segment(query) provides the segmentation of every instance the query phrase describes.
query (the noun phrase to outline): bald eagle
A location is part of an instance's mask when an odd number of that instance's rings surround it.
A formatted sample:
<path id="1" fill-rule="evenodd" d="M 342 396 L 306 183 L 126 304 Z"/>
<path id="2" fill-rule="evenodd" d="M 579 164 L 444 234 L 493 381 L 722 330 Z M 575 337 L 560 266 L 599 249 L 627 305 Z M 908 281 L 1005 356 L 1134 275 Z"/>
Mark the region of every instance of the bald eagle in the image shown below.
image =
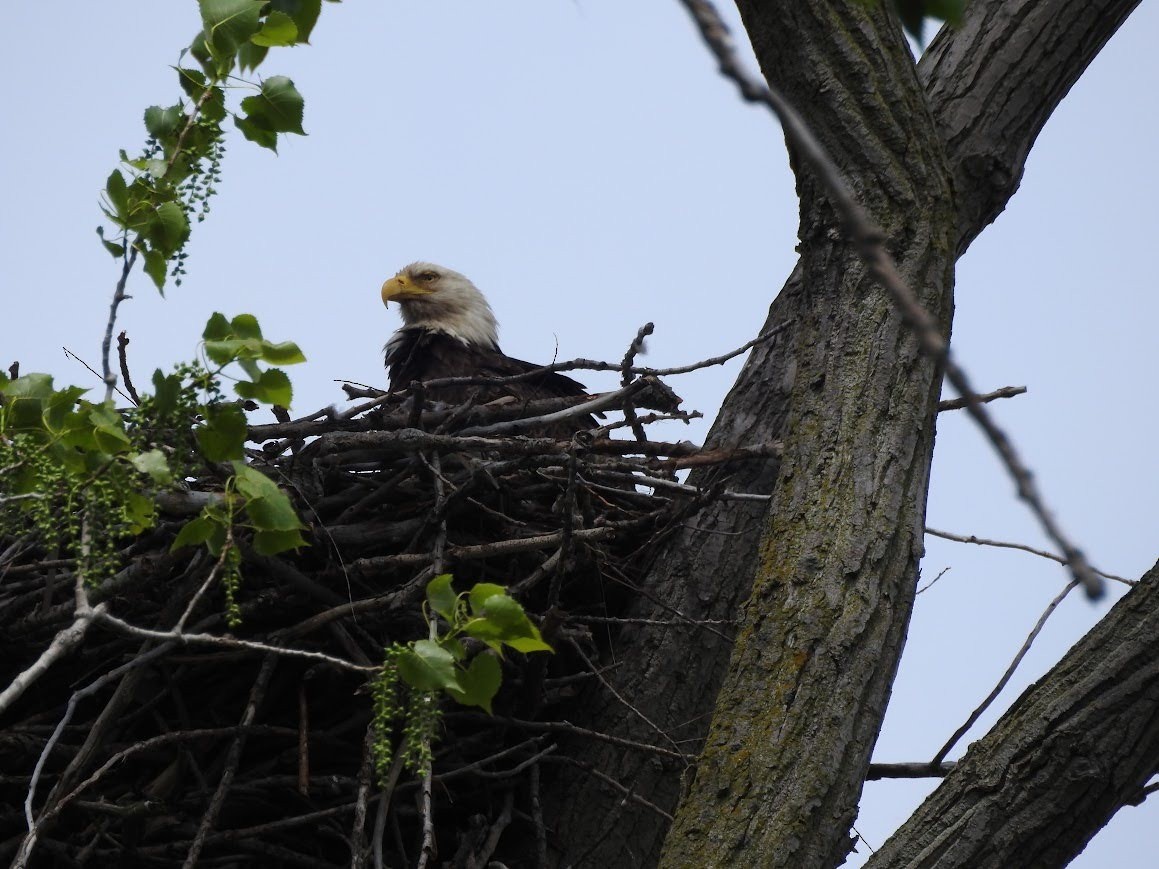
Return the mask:
<path id="1" fill-rule="evenodd" d="M 406 389 L 413 382 L 455 377 L 501 378 L 525 373 L 542 367 L 504 355 L 499 347 L 497 323 L 489 303 L 475 285 L 461 273 L 427 262 L 414 262 L 383 283 L 381 293 L 384 304 L 398 303 L 404 325 L 391 336 L 384 349 L 391 393 Z M 508 396 L 523 400 L 586 395 L 586 387 L 572 379 L 556 372 L 544 372 L 530 378 L 506 384 L 440 387 L 430 391 L 430 397 L 452 404 L 464 403 L 472 396 L 481 403 Z"/>

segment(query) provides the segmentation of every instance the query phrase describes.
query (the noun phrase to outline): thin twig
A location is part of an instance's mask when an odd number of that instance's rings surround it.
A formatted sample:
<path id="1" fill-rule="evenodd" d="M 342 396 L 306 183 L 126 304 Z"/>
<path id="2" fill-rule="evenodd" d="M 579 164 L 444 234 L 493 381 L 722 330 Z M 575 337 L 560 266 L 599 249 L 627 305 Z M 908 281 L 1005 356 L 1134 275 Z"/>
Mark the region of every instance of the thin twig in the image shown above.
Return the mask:
<path id="1" fill-rule="evenodd" d="M 628 348 L 621 363 L 621 386 L 628 387 L 632 382 L 633 377 L 631 370 L 636 356 L 643 351 L 645 339 L 654 332 L 654 325 L 651 321 L 642 326 Z M 624 415 L 626 423 L 631 427 L 633 434 L 638 441 L 644 441 L 648 439 L 642 424 L 638 419 L 633 405 L 629 396 L 624 399 L 621 409 Z"/>
<path id="2" fill-rule="evenodd" d="M 131 340 L 127 336 L 126 331 L 122 330 L 118 336 L 118 355 L 120 370 L 123 382 L 131 400 L 135 406 L 140 406 L 140 398 L 131 379 L 128 363 L 126 349 Z"/>
<path id="3" fill-rule="evenodd" d="M 183 865 L 183 869 L 194 869 L 207 837 L 214 826 L 236 774 L 247 737 L 246 731 L 242 729 L 236 735 L 227 755 L 221 778 L 208 807 L 202 818 Z M 245 728 L 252 724 L 258 708 L 263 702 L 268 684 L 278 659 L 276 655 L 270 654 L 264 660 L 251 690 L 240 724 L 240 728 Z"/>
<path id="4" fill-rule="evenodd" d="M 378 667 L 360 665 L 324 653 L 278 646 L 265 643 L 209 634 L 151 630 L 135 626 L 116 617 L 106 611 L 98 612 L 94 611 L 95 618 L 103 624 L 117 629 L 126 634 L 142 638 L 165 641 L 173 641 L 185 644 L 206 645 L 237 649 L 244 649 L 290 657 L 294 657 L 323 662 L 339 668 L 363 673 L 376 672 Z"/>
<path id="5" fill-rule="evenodd" d="M 1015 397 L 1026 393 L 1028 388 L 1024 386 L 1015 387 L 1007 386 L 989 393 L 977 395 L 973 400 L 979 403 L 988 403 L 998 399 Z M 966 408 L 971 400 L 964 398 L 953 399 L 940 401 L 938 407 L 938 412 L 957 410 Z"/>
<path id="6" fill-rule="evenodd" d="M 490 858 L 498 846 L 499 840 L 503 832 L 510 823 L 512 819 L 515 793 L 513 789 L 509 789 L 504 800 L 503 808 L 493 824 L 486 840 L 481 850 L 476 854 L 471 855 L 467 862 L 468 869 L 482 869 L 489 864 Z"/>
<path id="7" fill-rule="evenodd" d="M 1036 549 L 1025 544 L 980 538 L 973 535 L 959 535 L 927 527 L 925 529 L 926 534 L 951 541 L 978 545 L 1012 549 L 1022 551 L 1051 560 L 1066 567 L 1065 559 L 1053 553 L 1047 551 Z M 1092 567 L 1096 573 L 1107 579 L 1131 586 L 1135 585 L 1138 581 L 1107 573 Z"/>
<path id="8" fill-rule="evenodd" d="M 965 409 L 987 436 L 1015 483 L 1019 497 L 1028 505 L 1045 532 L 1059 548 L 1075 580 L 1081 584 L 1091 600 L 1103 594 L 1103 584 L 1078 547 L 1061 530 L 1043 500 L 1031 474 L 1004 432 L 997 426 L 981 403 L 964 370 L 955 361 L 940 327 L 903 280 L 885 246 L 885 236 L 859 204 L 841 172 L 799 114 L 780 93 L 744 70 L 724 21 L 709 0 L 680 0 L 695 22 L 704 41 L 715 56 L 722 74 L 734 82 L 746 101 L 762 104 L 774 113 L 795 150 L 812 167 L 825 188 L 867 268 L 892 297 L 895 306 L 918 339 L 923 352 L 943 365 L 946 377 L 966 403 Z"/>
<path id="9" fill-rule="evenodd" d="M 428 862 L 436 856 L 436 846 L 432 802 L 432 778 L 431 763 L 429 758 L 422 763 L 421 778 L 421 792 L 420 801 L 423 833 L 421 849 L 416 869 L 426 869 Z M 424 741 L 430 738 L 424 734 Z"/>
<path id="10" fill-rule="evenodd" d="M 930 764 L 940 764 L 952 748 L 972 726 L 997 697 L 1006 685 L 1023 659 L 1050 616 L 1070 592 L 1079 584 L 1077 580 L 1072 580 L 1048 605 L 1007 669 L 995 687 L 935 755 Z"/>

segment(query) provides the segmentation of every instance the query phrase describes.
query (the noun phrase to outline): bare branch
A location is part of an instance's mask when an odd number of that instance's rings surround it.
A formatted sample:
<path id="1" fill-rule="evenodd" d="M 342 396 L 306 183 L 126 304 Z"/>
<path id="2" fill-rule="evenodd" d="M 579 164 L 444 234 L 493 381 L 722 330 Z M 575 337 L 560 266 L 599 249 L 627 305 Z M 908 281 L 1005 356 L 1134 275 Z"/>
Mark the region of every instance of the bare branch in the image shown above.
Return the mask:
<path id="1" fill-rule="evenodd" d="M 977 395 L 973 400 L 979 403 L 986 403 L 1003 398 L 1010 398 L 1027 393 L 1027 387 L 1023 386 L 1016 387 L 1007 386 L 986 394 Z M 963 398 L 939 401 L 938 412 L 951 411 L 965 408 L 970 404 L 970 400 Z"/>
<path id="2" fill-rule="evenodd" d="M 931 528 L 927 526 L 924 531 L 929 535 L 956 542 L 1011 549 L 1022 551 L 1054 561 L 1065 566 L 1067 562 L 1062 557 L 1050 552 L 1033 548 L 1024 544 L 980 538 L 973 535 L 964 536 Z M 1130 586 L 1134 585 L 1137 581 L 1092 568 L 1102 577 Z"/>
<path id="3" fill-rule="evenodd" d="M 940 764 L 953 747 L 958 742 L 999 695 L 1010 679 L 1051 615 L 1062 601 L 1078 584 L 1076 580 L 1069 583 L 1050 603 L 1045 610 L 995 687 L 935 755 L 930 764 Z"/>

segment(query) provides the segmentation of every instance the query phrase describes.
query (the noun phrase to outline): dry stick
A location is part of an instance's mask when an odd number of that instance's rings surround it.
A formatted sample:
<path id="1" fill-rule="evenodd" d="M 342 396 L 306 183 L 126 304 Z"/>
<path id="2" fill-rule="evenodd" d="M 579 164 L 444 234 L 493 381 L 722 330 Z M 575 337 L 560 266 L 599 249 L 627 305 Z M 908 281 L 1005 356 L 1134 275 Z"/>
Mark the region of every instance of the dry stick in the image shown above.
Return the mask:
<path id="1" fill-rule="evenodd" d="M 365 829 L 367 809 L 374 769 L 374 756 L 373 747 L 376 735 L 373 719 L 368 725 L 363 742 L 363 752 L 356 795 L 355 809 L 350 838 L 351 856 L 350 869 L 363 869 L 366 854 Z"/>
<path id="2" fill-rule="evenodd" d="M 866 779 L 867 781 L 891 778 L 910 778 L 945 777 L 958 765 L 954 762 L 929 763 L 925 762 L 909 762 L 907 763 L 870 763 Z"/>
<path id="3" fill-rule="evenodd" d="M 537 762 L 530 770 L 530 798 L 532 813 L 532 819 L 535 826 L 536 838 L 536 869 L 547 869 L 547 841 L 540 796 L 540 767 Z"/>
<path id="4" fill-rule="evenodd" d="M 1053 553 L 1037 549 L 1024 544 L 980 538 L 973 535 L 964 536 L 931 528 L 927 526 L 924 532 L 933 536 L 952 541 L 1001 548 L 1014 549 L 1052 560 L 1065 566 L 1065 559 Z M 1107 573 L 1096 568 L 1092 568 L 1098 574 L 1110 580 L 1131 586 L 1135 585 L 1138 581 Z"/>
<path id="5" fill-rule="evenodd" d="M 624 795 L 625 801 L 630 800 L 651 810 L 669 823 L 673 822 L 673 816 L 658 806 L 637 794 L 631 789 L 622 784 L 615 779 L 605 774 L 590 764 L 564 755 L 545 757 L 548 762 L 557 762 L 575 766 L 614 788 Z M 579 861 L 575 864 L 579 866 Z"/>
<path id="6" fill-rule="evenodd" d="M 482 767 L 502 759 L 510 755 L 519 753 L 525 750 L 538 749 L 540 742 L 547 738 L 546 736 L 533 736 L 513 746 L 508 747 L 488 756 L 434 776 L 435 780 L 440 784 L 452 779 L 471 773 L 482 774 Z M 489 777 L 502 777 L 505 773 L 491 773 Z M 552 745 L 548 748 L 553 751 L 556 747 Z M 490 717 L 488 721 L 494 721 Z"/>
<path id="7" fill-rule="evenodd" d="M 126 349 L 130 341 L 127 336 L 126 331 L 122 330 L 118 336 L 118 355 L 120 370 L 125 387 L 128 392 L 130 400 L 137 406 L 140 407 L 140 398 L 131 379 L 128 363 Z"/>
<path id="8" fill-rule="evenodd" d="M 435 379 L 423 382 L 429 388 L 452 386 L 507 384 L 540 377 L 545 373 L 579 370 L 622 372 L 622 363 L 612 363 L 581 358 L 545 365 L 520 374 L 497 378 L 491 377 L 456 377 Z M 778 325 L 759 335 L 732 351 L 685 365 L 667 368 L 655 368 L 634 366 L 629 369 L 631 375 L 661 377 L 687 373 L 716 365 L 721 365 L 742 354 L 758 344 L 776 337 L 791 325 L 791 321 Z"/>
<path id="9" fill-rule="evenodd" d="M 128 245 L 128 235 L 126 230 L 124 237 L 125 253 L 122 258 L 123 262 L 122 273 L 116 285 L 114 295 L 111 302 L 109 316 L 102 345 L 103 382 L 106 386 L 105 401 L 110 401 L 116 388 L 116 375 L 112 373 L 110 363 L 111 343 L 119 305 L 130 297 L 124 292 L 129 275 L 138 256 L 137 247 Z"/>
<path id="10" fill-rule="evenodd" d="M 242 729 L 236 736 L 229 750 L 222 775 L 217 788 L 203 817 L 183 865 L 182 869 L 194 869 L 206 839 L 215 824 L 237 771 L 246 741 L 246 733 Z M 277 656 L 269 653 L 265 658 L 253 685 L 240 724 L 244 728 L 252 724 L 258 709 L 264 699 L 267 687 L 277 661 Z"/>
<path id="11" fill-rule="evenodd" d="M 271 645 L 270 644 L 202 633 L 189 634 L 178 631 L 158 631 L 138 627 L 113 616 L 106 611 L 98 612 L 94 610 L 95 619 L 128 635 L 148 639 L 177 642 L 185 644 L 208 645 L 236 649 L 245 649 L 283 656 L 295 657 L 324 662 L 343 669 L 366 673 L 377 671 L 377 667 L 360 665 L 324 653 Z"/>
<path id="12" fill-rule="evenodd" d="M 938 325 L 902 279 L 884 244 L 884 235 L 860 206 L 836 165 L 796 111 L 780 93 L 746 73 L 736 53 L 727 27 L 709 0 L 680 0 L 695 22 L 704 41 L 716 57 L 721 73 L 738 85 L 742 98 L 768 107 L 778 119 L 794 148 L 812 167 L 825 188 L 867 268 L 893 299 L 894 304 L 919 341 L 923 352 L 943 365 L 946 377 L 966 403 L 965 409 L 982 429 L 1016 483 L 1018 496 L 1026 502 L 1047 534 L 1059 548 L 1073 576 L 1093 601 L 1103 594 L 1103 584 L 1077 546 L 1066 537 L 1044 503 L 1031 474 L 1018 455 L 1011 441 L 990 417 L 970 383 L 965 372 L 951 356 L 947 342 Z"/>
<path id="13" fill-rule="evenodd" d="M 211 569 L 206 579 L 193 596 L 172 631 L 179 636 L 184 630 L 185 625 L 195 609 L 197 604 L 222 569 L 233 545 L 232 536 L 232 523 L 227 526 L 225 544 L 217 561 Z"/>
<path id="14" fill-rule="evenodd" d="M 588 469 L 588 475 L 626 483 L 634 483 L 643 487 L 680 492 L 692 495 L 709 495 L 708 490 L 671 480 L 644 475 L 639 475 L 616 471 L 607 471 L 600 469 Z M 771 500 L 771 496 L 763 494 L 730 492 L 732 491 L 712 492 L 712 497 L 721 500 L 764 502 Z"/>
<path id="15" fill-rule="evenodd" d="M 423 754 L 428 757 L 422 764 L 421 777 L 421 796 L 420 800 L 423 832 L 422 844 L 419 859 L 415 869 L 426 869 L 429 860 L 436 856 L 436 847 L 433 817 L 432 796 L 432 772 L 429 757 L 429 736 L 424 733 L 423 740 L 425 745 Z"/>
<path id="16" fill-rule="evenodd" d="M 670 744 L 673 750 L 679 753 L 679 746 L 672 737 L 620 694 L 615 689 L 583 651 L 578 642 L 573 639 L 568 641 L 576 653 L 606 689 L 624 706 L 644 722 Z"/>
<path id="17" fill-rule="evenodd" d="M 537 417 L 518 419 L 481 426 L 467 427 L 460 432 L 460 436 L 476 436 L 517 433 L 557 423 L 580 419 L 610 409 L 622 409 L 633 395 L 646 389 L 649 384 L 647 380 L 636 380 L 613 392 L 603 394 L 592 400 L 576 406 Z"/>
<path id="18" fill-rule="evenodd" d="M 1018 387 L 1008 386 L 989 393 L 974 396 L 973 400 L 979 403 L 988 403 L 997 399 L 1013 397 L 1027 393 L 1027 387 L 1023 386 Z M 970 399 L 959 398 L 940 401 L 938 405 L 938 412 L 957 410 L 966 408 L 970 403 Z"/>
<path id="19" fill-rule="evenodd" d="M 564 577 L 568 569 L 575 531 L 576 501 L 576 488 L 578 472 L 578 457 L 576 449 L 572 448 L 569 455 L 567 479 L 563 507 L 564 511 L 563 524 L 558 552 L 557 567 L 550 582 L 547 603 L 548 611 L 558 605 Z"/>
<path id="20" fill-rule="evenodd" d="M 654 332 L 654 326 L 653 322 L 648 322 L 639 329 L 636 336 L 629 346 L 621 363 L 621 385 L 626 388 L 632 383 L 633 376 L 631 370 L 635 357 L 643 350 L 645 338 Z M 621 410 L 636 439 L 641 442 L 649 439 L 637 415 L 629 397 L 625 397 Z"/>
<path id="21" fill-rule="evenodd" d="M 39 818 L 33 819 L 32 807 L 39 781 L 48 758 L 74 714 L 79 701 L 101 690 L 106 685 L 130 671 L 149 662 L 171 650 L 174 644 L 164 644 L 138 656 L 100 677 L 72 694 L 66 706 L 65 712 L 41 752 L 30 779 L 24 805 L 26 821 L 29 831 L 21 845 L 20 851 L 11 869 L 21 869 L 25 866 L 39 836 L 39 829 L 48 820 L 55 816 L 66 803 L 81 790 L 79 786 L 69 795 L 59 800 L 51 807 L 46 806 Z"/>
<path id="22" fill-rule="evenodd" d="M 942 569 L 928 584 L 916 590 L 915 596 L 927 591 L 939 580 L 952 569 L 948 566 Z"/>
<path id="23" fill-rule="evenodd" d="M 947 742 L 937 753 L 931 761 L 931 764 L 940 764 L 958 741 L 972 726 L 997 697 L 1008 682 L 1044 626 L 1047 620 L 1067 595 L 1079 584 L 1077 580 L 1072 580 L 1048 605 L 1011 663 L 993 690 L 971 714 L 964 724 L 957 729 Z"/>
<path id="24" fill-rule="evenodd" d="M 107 606 L 103 602 L 98 607 L 76 615 L 75 620 L 67 627 L 58 632 L 48 647 L 33 664 L 17 675 L 9 686 L 0 693 L 0 714 L 9 707 L 34 683 L 42 676 L 58 661 L 67 655 L 82 642 L 89 627 L 96 616 Z"/>
<path id="25" fill-rule="evenodd" d="M 309 797 L 309 768 L 309 711 L 308 698 L 306 692 L 306 681 L 299 682 L 299 718 L 298 725 L 299 735 L 298 746 L 299 752 L 298 775 L 298 789 L 300 796 Z"/>
<path id="26" fill-rule="evenodd" d="M 373 835 L 373 855 L 375 869 L 384 869 L 383 844 L 386 820 L 393 792 L 403 768 L 403 759 L 407 752 L 407 741 L 405 737 L 396 750 L 388 776 L 379 798 Z"/>
<path id="27" fill-rule="evenodd" d="M 498 846 L 500 837 L 512 820 L 515 793 L 513 789 L 509 789 L 505 798 L 502 810 L 492 826 L 486 841 L 477 855 L 472 855 L 467 862 L 468 869 L 481 869 L 489 865 L 490 858 Z"/>

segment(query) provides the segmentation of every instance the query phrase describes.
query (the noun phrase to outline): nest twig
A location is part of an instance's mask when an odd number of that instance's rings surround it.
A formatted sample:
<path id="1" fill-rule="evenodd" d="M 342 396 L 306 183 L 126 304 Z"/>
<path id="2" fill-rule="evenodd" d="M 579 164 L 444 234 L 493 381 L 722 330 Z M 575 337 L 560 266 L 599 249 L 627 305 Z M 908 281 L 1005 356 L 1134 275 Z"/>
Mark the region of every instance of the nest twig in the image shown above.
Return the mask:
<path id="1" fill-rule="evenodd" d="M 672 391 L 653 376 L 631 377 L 630 359 L 620 366 L 624 386 L 610 396 L 442 407 L 412 396 L 372 396 L 352 413 L 326 412 L 251 428 L 252 461 L 292 495 L 313 544 L 297 553 L 264 558 L 247 547 L 243 529 L 237 532 L 242 553 L 241 628 L 227 631 L 214 559 L 198 549 L 168 550 L 183 521 L 217 496 L 212 482 L 158 499 L 164 518 L 153 531 L 124 545 L 122 572 L 88 595 L 101 604 L 81 642 L 39 677 L 0 718 L 0 861 L 28 852 L 26 865 L 309 866 L 413 865 L 422 853 L 457 865 L 535 865 L 550 840 L 539 802 L 540 782 L 561 762 L 559 734 L 612 739 L 565 724 L 567 705 L 586 682 L 603 679 L 597 665 L 651 550 L 670 527 L 717 493 L 698 492 L 672 478 L 678 467 L 776 456 L 775 443 L 720 451 L 648 440 L 643 428 L 653 419 L 689 418 Z M 493 717 L 448 704 L 429 775 L 398 777 L 386 797 L 371 775 L 367 681 L 389 644 L 424 637 L 423 596 L 429 578 L 446 568 L 461 591 L 482 580 L 507 585 L 537 622 L 555 655 L 508 655 Z M 0 534 L 0 688 L 28 668 L 74 620 L 74 563 L 43 551 L 31 537 Z M 634 439 L 609 440 L 615 421 L 588 432 L 589 413 L 620 411 Z M 660 738 L 634 747 L 669 762 L 684 762 L 678 750 Z M 569 423 L 581 430 L 569 440 L 536 435 Z"/>

